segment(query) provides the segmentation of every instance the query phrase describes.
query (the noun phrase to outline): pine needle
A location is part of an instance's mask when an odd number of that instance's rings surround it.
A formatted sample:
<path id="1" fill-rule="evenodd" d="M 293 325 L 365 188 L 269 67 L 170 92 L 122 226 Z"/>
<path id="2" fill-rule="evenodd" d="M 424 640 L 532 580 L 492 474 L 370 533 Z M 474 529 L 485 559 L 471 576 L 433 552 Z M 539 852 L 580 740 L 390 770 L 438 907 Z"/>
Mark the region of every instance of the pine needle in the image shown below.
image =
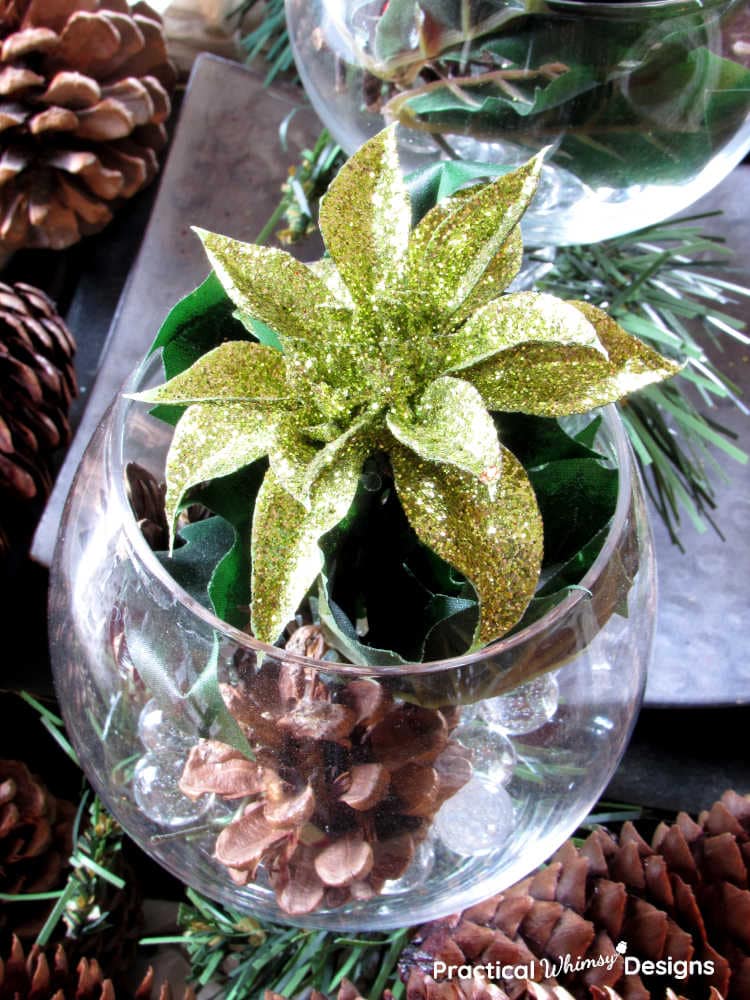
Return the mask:
<path id="1" fill-rule="evenodd" d="M 621 404 L 620 409 L 650 495 L 669 532 L 672 541 L 681 546 L 679 531 L 682 518 L 687 517 L 698 531 L 705 531 L 709 524 L 719 531 L 712 516 L 716 506 L 716 479 L 728 479 L 716 453 L 743 464 L 749 456 L 733 442 L 736 436 L 709 414 L 718 400 L 729 400 L 744 413 L 748 411 L 735 386 L 704 353 L 707 341 L 720 348 L 723 336 L 747 342 L 743 322 L 723 309 L 750 290 L 707 271 L 726 268 L 731 253 L 721 238 L 705 235 L 700 224 L 721 213 L 706 213 L 664 223 L 595 245 L 558 248 L 553 267 L 536 286 L 564 299 L 585 299 L 606 309 L 627 331 L 686 365 L 681 374 L 665 385 L 644 390 Z"/>
<path id="2" fill-rule="evenodd" d="M 191 965 L 191 980 L 202 986 L 210 982 L 221 987 L 224 1000 L 239 1000 L 268 990 L 288 996 L 298 996 L 314 988 L 332 996 L 346 977 L 356 982 L 359 989 L 379 998 L 385 988 L 392 987 L 400 995 L 396 964 L 411 932 L 407 929 L 386 933 L 373 933 L 352 938 L 325 931 L 265 924 L 253 918 L 206 900 L 193 890 L 187 890 L 188 901 L 179 908 L 178 923 L 182 933 L 173 937 L 143 939 L 142 945 L 177 943 L 186 949 Z"/>

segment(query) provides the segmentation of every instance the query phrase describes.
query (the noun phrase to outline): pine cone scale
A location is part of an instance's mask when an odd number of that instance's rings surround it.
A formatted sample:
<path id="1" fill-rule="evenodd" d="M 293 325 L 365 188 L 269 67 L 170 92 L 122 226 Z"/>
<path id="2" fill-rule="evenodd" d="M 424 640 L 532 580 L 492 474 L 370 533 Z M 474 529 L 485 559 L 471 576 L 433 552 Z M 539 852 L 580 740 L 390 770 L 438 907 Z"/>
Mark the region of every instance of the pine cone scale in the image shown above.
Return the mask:
<path id="1" fill-rule="evenodd" d="M 58 35 L 53 30 L 43 27 L 38 27 L 21 30 L 10 36 L 3 43 L 0 57 L 5 62 L 9 62 L 14 59 L 20 58 L 34 52 L 47 52 L 58 44 Z"/>
<path id="2" fill-rule="evenodd" d="M 153 178 L 157 166 L 156 155 L 165 141 L 160 127 L 168 116 L 175 74 L 168 59 L 159 15 L 146 6 L 88 0 L 42 3 L 18 0 L 14 15 L 0 23 L 2 40 L 0 64 L 0 125 L 6 150 L 0 171 L 0 240 L 7 251 L 23 245 L 61 249 L 108 223 L 116 201 L 132 195 Z M 146 163 L 142 172 L 126 169 L 107 151 L 121 151 Z M 88 188 L 89 197 L 73 190 L 62 175 L 76 172 Z"/>
<path id="3" fill-rule="evenodd" d="M 40 99 L 43 103 L 60 106 L 76 111 L 89 107 L 97 103 L 101 97 L 101 90 L 98 83 L 89 77 L 75 71 L 61 71 L 55 74 L 45 92 Z"/>

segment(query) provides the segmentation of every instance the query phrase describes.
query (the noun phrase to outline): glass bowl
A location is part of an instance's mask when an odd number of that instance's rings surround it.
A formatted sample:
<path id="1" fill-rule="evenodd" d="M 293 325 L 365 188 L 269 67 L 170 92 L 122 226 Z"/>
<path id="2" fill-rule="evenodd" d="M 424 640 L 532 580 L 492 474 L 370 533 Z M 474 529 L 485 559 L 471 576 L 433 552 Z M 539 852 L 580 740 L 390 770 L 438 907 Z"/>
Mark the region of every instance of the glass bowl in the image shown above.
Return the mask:
<path id="1" fill-rule="evenodd" d="M 601 553 L 577 590 L 531 626 L 480 651 L 440 662 L 372 668 L 314 660 L 263 644 L 217 619 L 178 585 L 144 540 L 127 499 L 126 466 L 135 461 L 161 478 L 172 429 L 124 397 L 114 403 L 86 450 L 66 505 L 51 576 L 50 633 L 55 682 L 69 734 L 92 785 L 132 838 L 176 877 L 210 897 L 267 919 L 345 930 L 406 926 L 458 911 L 507 887 L 544 861 L 576 828 L 600 795 L 626 747 L 641 699 L 653 635 L 656 596 L 652 542 L 640 483 L 620 419 L 613 407 L 604 409 L 597 446 L 620 471 L 616 513 Z M 191 800 L 177 787 L 188 753 L 200 738 L 216 737 L 212 702 L 215 677 L 252 700 L 268 724 L 254 746 L 259 761 L 278 760 L 278 680 L 304 677 L 335 702 L 352 706 L 352 691 L 366 692 L 388 708 L 355 746 L 360 762 L 371 752 L 387 770 L 391 785 L 378 807 L 356 817 L 373 831 L 373 849 L 345 888 L 331 878 L 310 911 L 277 900 L 279 869 L 262 864 L 254 881 L 237 885 L 213 855 L 218 836 L 237 817 L 238 803 L 207 794 Z M 322 841 L 353 807 L 331 804 L 351 786 L 341 742 L 306 740 L 297 732 L 295 747 L 302 767 L 315 770 L 316 793 L 328 802 L 330 829 L 314 815 Z M 162 380 L 158 357 L 138 369 L 128 388 L 146 388 Z"/>
<path id="2" fill-rule="evenodd" d="M 584 2 L 577 0 L 495 0 L 472 5 L 455 0 L 394 0 L 389 4 L 359 0 L 285 0 L 289 31 L 298 71 L 317 114 L 349 155 L 389 121 L 400 121 L 401 162 L 410 170 L 449 157 L 515 168 L 544 146 L 551 146 L 536 199 L 523 220 L 524 241 L 539 246 L 594 242 L 650 225 L 686 208 L 720 182 L 750 149 L 750 8 L 746 0 L 644 0 L 640 2 Z"/>

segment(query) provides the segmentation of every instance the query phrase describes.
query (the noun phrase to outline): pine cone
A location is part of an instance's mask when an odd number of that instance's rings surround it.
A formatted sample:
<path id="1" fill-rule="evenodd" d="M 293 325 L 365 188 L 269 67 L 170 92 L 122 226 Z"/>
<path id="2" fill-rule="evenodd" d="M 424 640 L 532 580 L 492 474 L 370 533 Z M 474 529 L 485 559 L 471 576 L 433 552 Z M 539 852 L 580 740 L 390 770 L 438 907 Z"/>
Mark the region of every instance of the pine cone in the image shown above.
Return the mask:
<path id="1" fill-rule="evenodd" d="M 168 548 L 169 535 L 164 506 L 166 486 L 163 482 L 159 482 L 149 471 L 137 463 L 131 461 L 126 467 L 126 489 L 129 501 L 139 528 L 150 548 L 155 551 L 163 551 Z"/>
<path id="2" fill-rule="evenodd" d="M 71 834 L 75 809 L 71 804 L 54 798 L 40 781 L 32 775 L 24 763 L 12 760 L 0 760 L 0 892 L 10 894 L 47 892 L 59 887 L 72 849 Z M 12 916 L 16 924 L 14 931 L 23 936 L 31 936 L 41 928 L 49 908 L 49 903 L 14 903 L 13 907 L 3 906 L 3 923 Z"/>
<path id="3" fill-rule="evenodd" d="M 153 179 L 158 169 L 157 155 L 167 139 L 162 123 L 168 118 L 175 73 L 167 57 L 160 16 L 143 2 L 130 8 L 126 0 L 0 0 L 0 126 L 2 154 L 0 161 L 0 244 L 7 252 L 23 247 L 63 248 L 100 229 L 110 220 L 117 201 L 133 196 Z"/>
<path id="4" fill-rule="evenodd" d="M 115 991 L 112 981 L 105 976 L 96 960 L 80 959 L 74 972 L 69 968 L 68 959 L 62 945 L 58 945 L 52 957 L 34 945 L 26 958 L 19 938 L 14 938 L 10 952 L 0 964 L 0 1000 L 116 1000 L 116 996 L 124 1000 L 128 994 Z M 134 993 L 128 993 L 132 1000 L 150 1000 L 154 996 L 153 973 L 151 969 Z M 169 986 L 166 982 L 161 986 L 157 995 L 160 1000 L 171 1000 L 172 994 Z M 193 990 L 185 989 L 184 1000 L 194 1000 Z"/>
<path id="5" fill-rule="evenodd" d="M 149 470 L 135 462 L 130 462 L 126 467 L 126 489 L 131 508 L 140 530 L 150 548 L 155 551 L 166 551 L 169 546 L 169 533 L 164 506 L 166 483 L 158 480 Z M 179 514 L 176 525 L 177 530 L 187 524 L 192 524 L 212 516 L 212 512 L 203 505 L 195 503 L 187 506 Z M 178 547 L 181 539 L 177 538 L 175 542 Z"/>
<path id="6" fill-rule="evenodd" d="M 203 740 L 190 752 L 179 786 L 192 799 L 211 792 L 229 800 L 252 797 L 242 816 L 225 827 L 217 839 L 215 855 L 239 885 L 253 880 L 262 862 L 266 867 L 280 907 L 293 916 L 379 894 L 387 880 L 398 879 L 407 869 L 439 806 L 469 779 L 472 770 L 465 750 L 449 737 L 458 722 L 458 713 L 395 703 L 387 690 L 373 680 L 355 679 L 338 688 L 328 684 L 315 669 L 274 662 L 266 657 L 261 668 L 235 686 L 222 685 L 222 695 L 255 751 L 255 761 L 219 741 Z M 302 655 L 324 655 L 326 647 L 317 626 L 305 626 L 294 632 L 287 647 Z"/>
<path id="7" fill-rule="evenodd" d="M 69 442 L 70 432 L 67 417 L 71 399 L 78 393 L 73 361 L 75 343 L 51 300 L 42 292 L 30 285 L 18 283 L 11 287 L 0 282 L 0 458 L 0 497 L 8 508 L 0 513 L 0 537 L 10 534 L 10 525 L 23 530 L 29 528 L 29 501 L 47 499 L 52 483 L 52 459 L 56 450 Z"/>
<path id="8" fill-rule="evenodd" d="M 673 826 L 659 825 L 649 846 L 631 823 L 625 823 L 618 839 L 599 828 L 577 849 L 571 841 L 561 848 L 548 866 L 507 891 L 458 915 L 423 927 L 401 958 L 400 972 L 407 985 L 407 1000 L 457 1000 L 493 996 L 496 1000 L 551 997 L 646 1000 L 683 994 L 691 1000 L 747 1000 L 750 995 L 750 800 L 728 791 L 697 823 L 681 812 Z M 435 977 L 435 960 L 451 966 L 532 965 L 536 982 L 494 979 L 490 985 L 478 971 L 471 982 Z M 673 961 L 661 976 L 629 973 L 622 952 L 643 962 Z M 674 969 L 675 961 L 713 963 L 714 973 L 701 975 L 697 968 Z M 567 954 L 574 969 L 554 974 Z"/>

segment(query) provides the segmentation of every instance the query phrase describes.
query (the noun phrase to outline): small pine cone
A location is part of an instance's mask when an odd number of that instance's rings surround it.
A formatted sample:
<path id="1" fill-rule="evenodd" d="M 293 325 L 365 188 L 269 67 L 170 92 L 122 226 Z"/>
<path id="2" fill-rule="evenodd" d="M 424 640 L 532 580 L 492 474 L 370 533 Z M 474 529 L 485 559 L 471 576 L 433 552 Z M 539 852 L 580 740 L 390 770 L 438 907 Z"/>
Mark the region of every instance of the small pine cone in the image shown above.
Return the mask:
<path id="1" fill-rule="evenodd" d="M 40 781 L 32 775 L 24 763 L 12 760 L 0 760 L 0 892 L 13 895 L 51 891 L 59 887 L 63 879 L 72 848 L 71 833 L 75 810 L 72 804 L 54 798 Z M 43 923 L 50 904 L 29 902 L 4 906 L 0 926 L 11 918 L 16 921 L 15 932 L 25 937 L 35 935 Z"/>
<path id="2" fill-rule="evenodd" d="M 15 936 L 9 953 L 0 960 L 0 1000 L 118 1000 L 149 1000 L 157 995 L 160 1000 L 171 1000 L 172 994 L 168 984 L 163 984 L 156 992 L 153 981 L 153 973 L 151 969 L 135 991 L 116 991 L 111 980 L 106 978 L 97 960 L 82 958 L 72 970 L 63 945 L 58 945 L 54 953 L 47 954 L 35 945 L 26 957 L 20 940 Z M 184 1000 L 194 1000 L 194 992 L 189 988 L 184 991 Z"/>
<path id="3" fill-rule="evenodd" d="M 0 246 L 7 252 L 23 247 L 63 248 L 102 228 L 111 218 L 114 205 L 132 196 L 152 180 L 158 169 L 157 155 L 166 141 L 163 123 L 167 120 L 176 73 L 168 60 L 160 16 L 143 1 L 132 7 L 124 0 L 0 0 Z"/>
<path id="4" fill-rule="evenodd" d="M 402 956 L 399 968 L 410 1000 L 467 1000 L 487 996 L 487 983 L 480 974 L 473 984 L 435 977 L 435 961 L 451 966 L 480 966 L 491 962 L 534 967 L 534 982 L 492 979 L 495 1000 L 516 1000 L 570 997 L 600 1000 L 656 1000 L 683 995 L 691 1000 L 749 1000 L 750 984 L 750 799 L 730 791 L 696 822 L 681 812 L 673 825 L 661 824 L 648 844 L 631 823 L 625 823 L 618 838 L 599 828 L 578 849 L 569 841 L 555 855 L 548 866 L 499 895 L 454 917 L 422 927 Z M 663 963 L 662 969 L 644 967 L 644 962 Z M 625 956 L 636 960 L 630 969 Z"/>
<path id="5" fill-rule="evenodd" d="M 126 490 L 131 507 L 139 528 L 150 548 L 155 551 L 163 551 L 168 548 L 169 535 L 164 506 L 166 487 L 164 483 L 159 481 L 148 470 L 137 463 L 131 461 L 126 467 Z"/>
<path id="6" fill-rule="evenodd" d="M 44 293 L 30 285 L 19 283 L 12 286 L 0 283 L 0 459 L 0 497 L 8 506 L 8 524 L 3 524 L 4 517 L 0 514 L 0 535 L 10 535 L 11 524 L 28 530 L 28 501 L 45 501 L 51 489 L 54 453 L 69 442 L 70 430 L 67 417 L 72 398 L 78 393 L 73 362 L 75 342 L 51 301 Z"/>
<path id="7" fill-rule="evenodd" d="M 166 490 L 166 484 L 155 477 L 149 470 L 135 462 L 130 462 L 126 467 L 126 491 L 130 505 L 139 528 L 150 548 L 154 551 L 167 551 L 169 544 L 169 534 L 164 505 Z M 176 531 L 187 525 L 204 520 L 212 516 L 212 512 L 200 503 L 190 504 L 181 511 L 176 522 Z M 176 538 L 176 545 L 180 545 L 180 539 Z"/>
<path id="8" fill-rule="evenodd" d="M 451 735 L 459 720 L 456 710 L 441 711 L 400 703 L 377 681 L 357 678 L 337 686 L 312 666 L 266 659 L 258 670 L 254 661 L 245 665 L 240 654 L 235 663 L 239 683 L 221 685 L 222 696 L 255 752 L 253 761 L 227 743 L 202 739 L 190 752 L 179 785 L 183 793 L 194 800 L 209 792 L 230 801 L 248 799 L 241 815 L 225 826 L 216 841 L 215 856 L 236 884 L 249 884 L 263 864 L 281 910 L 295 916 L 379 895 L 388 881 L 400 878 L 408 869 L 440 806 L 469 780 L 472 772 L 467 753 Z M 305 625 L 293 631 L 285 648 L 299 656 L 324 657 L 327 647 L 319 626 Z"/>

